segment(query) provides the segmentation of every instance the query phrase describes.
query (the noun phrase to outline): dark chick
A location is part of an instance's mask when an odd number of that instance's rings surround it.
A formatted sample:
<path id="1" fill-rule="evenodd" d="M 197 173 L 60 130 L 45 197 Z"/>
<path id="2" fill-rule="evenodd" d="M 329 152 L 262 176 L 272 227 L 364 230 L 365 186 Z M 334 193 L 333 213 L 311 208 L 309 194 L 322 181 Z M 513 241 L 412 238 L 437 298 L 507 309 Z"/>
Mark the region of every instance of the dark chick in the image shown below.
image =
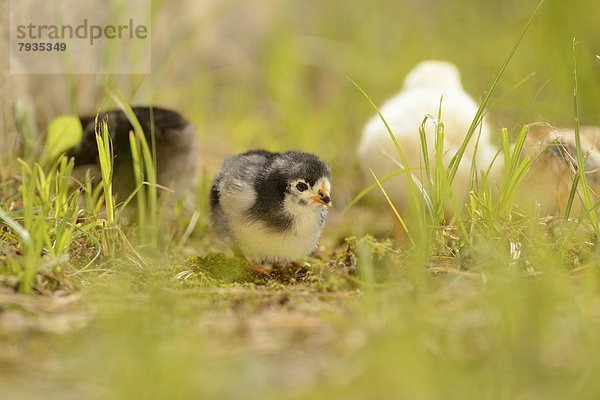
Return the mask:
<path id="1" fill-rule="evenodd" d="M 259 263 L 278 263 L 294 261 L 307 255 L 315 249 L 329 208 L 332 204 L 330 195 L 331 185 L 331 176 L 329 164 L 312 154 L 292 151 L 281 153 L 273 153 L 257 149 L 225 160 L 212 185 L 211 196 L 212 221 L 215 229 L 220 236 L 228 240 L 250 260 Z"/>
<path id="2" fill-rule="evenodd" d="M 187 120 L 175 111 L 156 107 L 133 107 L 133 111 L 140 123 L 149 146 L 152 147 L 152 132 L 154 132 L 156 148 L 157 183 L 180 193 L 196 183 L 199 159 L 195 129 Z M 129 138 L 129 132 L 134 129 L 125 114 L 120 110 L 111 110 L 98 113 L 98 121 L 106 120 L 111 137 L 114 158 L 113 187 L 114 192 L 125 197 L 135 189 L 135 182 Z M 96 116 L 90 116 L 80 117 L 83 129 L 83 137 L 79 145 L 70 151 L 68 155 L 75 158 L 75 166 L 96 168 L 99 164 L 97 147 L 95 135 L 95 122 Z"/>

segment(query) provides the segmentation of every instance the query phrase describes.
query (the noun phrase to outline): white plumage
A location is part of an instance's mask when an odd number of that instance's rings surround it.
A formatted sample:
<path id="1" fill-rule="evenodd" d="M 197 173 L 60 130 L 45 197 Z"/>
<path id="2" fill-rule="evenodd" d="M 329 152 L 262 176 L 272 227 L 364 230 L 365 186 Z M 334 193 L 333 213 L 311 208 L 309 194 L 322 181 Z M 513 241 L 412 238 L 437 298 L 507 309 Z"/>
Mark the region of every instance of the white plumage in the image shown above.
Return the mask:
<path id="1" fill-rule="evenodd" d="M 446 167 L 461 145 L 479 106 L 463 89 L 458 70 L 453 64 L 441 61 L 424 61 L 417 65 L 406 77 L 402 91 L 383 105 L 380 109 L 396 138 L 414 174 L 426 187 L 419 128 L 426 115 L 431 116 L 425 126 L 426 135 L 432 168 L 435 160 L 434 154 L 436 123 L 441 100 L 442 121 L 445 127 L 444 153 L 443 162 Z M 379 116 L 375 115 L 365 126 L 358 152 L 361 166 L 368 180 L 372 180 L 370 169 L 379 177 L 395 171 L 401 163 L 393 142 Z M 471 166 L 474 155 L 476 134 L 472 139 L 464 155 L 452 187 L 456 201 L 461 205 L 467 200 Z M 476 158 L 477 169 L 488 169 L 498 149 L 490 142 L 490 130 L 484 120 L 481 126 L 481 131 Z M 400 208 L 407 208 L 410 197 L 406 176 L 402 175 L 394 178 L 384 185 L 393 202 Z"/>

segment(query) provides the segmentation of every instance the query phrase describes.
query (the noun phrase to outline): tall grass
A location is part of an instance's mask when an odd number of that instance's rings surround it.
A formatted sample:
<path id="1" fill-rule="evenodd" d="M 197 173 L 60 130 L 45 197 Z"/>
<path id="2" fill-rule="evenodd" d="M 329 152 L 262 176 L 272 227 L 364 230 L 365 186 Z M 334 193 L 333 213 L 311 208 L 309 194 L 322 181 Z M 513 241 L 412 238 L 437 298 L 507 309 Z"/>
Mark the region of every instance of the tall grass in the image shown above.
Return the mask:
<path id="1" fill-rule="evenodd" d="M 66 157 L 60 157 L 49 171 L 45 172 L 41 165 L 36 163 L 31 166 L 21 160 L 20 207 L 12 211 L 0 210 L 0 220 L 9 227 L 9 231 L 0 230 L 0 237 L 7 243 L 16 243 L 19 253 L 9 253 L 6 268 L 19 276 L 19 290 L 24 293 L 31 293 L 37 272 L 52 265 L 67 262 L 71 244 L 82 234 L 77 228 L 79 189 L 70 190 L 70 175 L 73 168 L 73 161 L 68 161 Z"/>
<path id="2" fill-rule="evenodd" d="M 582 202 L 590 221 L 591 225 L 594 230 L 597 239 L 600 239 L 600 227 L 598 219 L 597 210 L 592 200 L 589 186 L 587 182 L 586 171 L 586 161 L 583 154 L 581 145 L 579 113 L 578 87 L 577 72 L 577 65 L 575 48 L 576 46 L 576 41 L 574 38 L 573 43 L 573 108 L 574 106 L 573 114 L 575 135 L 578 172 L 578 180 L 574 182 L 573 187 L 575 191 L 577 187 L 578 182 L 581 186 L 583 197 Z"/>
<path id="3" fill-rule="evenodd" d="M 402 173 L 406 174 L 408 182 L 408 188 L 410 195 L 410 202 L 411 208 L 410 213 L 417 217 L 417 221 L 423 221 L 422 217 L 426 215 L 423 204 L 430 204 L 429 196 L 426 192 L 424 187 L 417 177 L 412 173 L 412 167 L 408 163 L 401 146 L 381 112 L 375 103 L 361 87 L 349 77 L 350 80 L 369 102 L 383 123 L 394 145 L 400 159 L 398 174 Z M 403 228 L 412 244 L 417 245 L 413 237 L 415 233 L 405 222 L 403 217 L 399 214 L 385 190 L 381 184 L 382 183 L 375 174 L 371 171 L 377 185 L 382 191 L 396 218 Z M 428 237 L 424 232 L 426 228 L 426 224 L 418 224 L 415 228 L 419 228 L 417 233 L 420 233 L 420 237 Z M 396 175 L 386 176 L 387 180 Z M 363 196 L 362 192 L 359 196 Z"/>
<path id="4" fill-rule="evenodd" d="M 153 125 L 150 134 L 152 138 L 151 148 L 147 141 L 143 130 L 133 110 L 121 92 L 117 89 L 112 89 L 110 94 L 114 101 L 125 114 L 134 128 L 129 137 L 135 179 L 137 187 L 134 193 L 137 201 L 137 215 L 138 233 L 140 241 L 145 245 L 155 248 L 158 243 L 160 221 L 159 220 L 158 193 L 156 166 L 156 148 Z M 153 121 L 153 115 L 151 111 L 150 117 Z"/>
<path id="5" fill-rule="evenodd" d="M 462 205 L 457 204 L 451 188 L 467 148 L 471 142 L 475 140 L 474 152 L 476 153 L 479 141 L 478 128 L 481 126 L 488 102 L 495 91 L 504 73 L 519 47 L 544 1 L 541 0 L 532 12 L 519 37 L 512 47 L 483 98 L 461 144 L 449 163 L 445 168 L 443 158 L 445 154 L 444 143 L 443 103 L 441 98 L 435 125 L 435 144 L 428 143 L 425 131 L 426 117 L 419 128 L 424 174 L 418 174 L 414 166 L 408 165 L 401 146 L 389 125 L 374 102 L 356 82 L 352 82 L 369 102 L 383 123 L 396 149 L 400 161 L 399 170 L 385 177 L 385 181 L 401 174 L 406 174 L 410 196 L 410 208 L 406 214 L 411 216 L 412 225 L 406 223 L 404 218 L 398 213 L 378 178 L 373 174 L 378 186 L 392 207 L 395 216 L 406 232 L 411 243 L 415 245 L 413 237 L 416 233 L 421 238 L 424 249 L 428 249 L 435 230 L 444 219 L 444 210 L 449 204 L 454 216 L 453 221 L 459 227 L 465 241 L 472 244 L 472 239 L 461 211 Z M 487 166 L 487 171 L 479 171 L 474 158 L 470 169 L 470 192 L 475 193 L 476 201 L 471 203 L 470 216 L 485 213 L 489 218 L 507 217 L 511 212 L 516 190 L 529 169 L 531 160 L 521 155 L 527 135 L 526 125 L 520 133 L 512 151 L 506 128 L 502 133 L 502 153 L 504 157 L 504 177 L 498 190 L 497 183 L 489 176 L 493 166 Z M 370 186 L 351 202 L 352 206 L 374 186 Z M 481 173 L 484 179 L 481 183 L 477 178 Z M 494 196 L 499 196 L 497 200 L 493 200 Z M 432 153 L 435 160 L 430 159 Z"/>
<path id="6" fill-rule="evenodd" d="M 506 127 L 502 131 L 502 153 L 504 157 L 504 175 L 499 189 L 498 202 L 494 205 L 502 218 L 508 216 L 513 210 L 514 201 L 517 190 L 521 189 L 521 184 L 531 166 L 532 160 L 529 155 L 523 155 L 523 149 L 527 136 L 529 128 L 526 124 L 520 132 L 514 145 L 510 144 Z"/>
<path id="7" fill-rule="evenodd" d="M 59 268 L 61 264 L 69 264 L 69 255 L 75 241 L 81 237 L 88 238 L 97 245 L 104 256 L 115 257 L 130 242 L 125 235 L 128 228 L 124 226 L 121 217 L 132 199 L 137 195 L 138 226 L 136 243 L 140 246 L 155 248 L 158 241 L 159 218 L 155 158 L 145 140 L 144 133 L 131 108 L 120 93 L 116 93 L 115 97 L 135 128 L 130 137 L 134 172 L 138 186 L 126 201 L 120 204 L 115 203 L 112 184 L 113 174 L 113 154 L 112 140 L 108 123 L 95 117 L 95 133 L 100 171 L 100 182 L 96 186 L 87 172 L 85 182 L 76 182 L 71 177 L 75 161 L 61 154 L 51 165 L 45 160 L 46 168 L 37 163 L 31 164 L 19 159 L 20 165 L 19 207 L 9 212 L 0 206 L 0 220 L 9 230 L 0 230 L 0 238 L 8 244 L 5 266 L 0 266 L 0 272 L 18 275 L 19 291 L 30 294 L 36 283 L 36 274 L 41 270 Z M 10 251 L 12 245 L 18 248 L 18 253 Z"/>
<path id="8" fill-rule="evenodd" d="M 107 121 L 102 121 L 100 125 L 96 116 L 95 125 L 100 132 L 97 132 L 95 136 L 96 140 L 99 158 L 102 183 L 104 198 L 104 202 L 106 210 L 107 222 L 110 227 L 115 223 L 115 208 L 112 189 L 113 169 L 113 153 L 111 147 L 111 141 Z"/>

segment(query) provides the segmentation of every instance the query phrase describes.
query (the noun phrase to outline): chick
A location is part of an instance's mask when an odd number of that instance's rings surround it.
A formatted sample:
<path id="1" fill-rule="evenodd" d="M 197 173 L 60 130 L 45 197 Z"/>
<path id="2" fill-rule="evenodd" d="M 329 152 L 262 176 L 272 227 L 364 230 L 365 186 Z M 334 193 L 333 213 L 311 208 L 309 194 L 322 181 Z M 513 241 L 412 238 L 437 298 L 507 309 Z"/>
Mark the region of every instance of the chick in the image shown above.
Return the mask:
<path id="1" fill-rule="evenodd" d="M 316 247 L 328 210 L 333 205 L 330 197 L 331 177 L 329 165 L 312 154 L 292 151 L 281 153 L 273 153 L 262 150 L 254 150 L 225 160 L 213 181 L 210 198 L 212 223 L 217 233 L 230 242 L 252 262 L 260 264 L 293 262 L 312 252 Z"/>
<path id="2" fill-rule="evenodd" d="M 427 188 L 419 130 L 425 116 L 430 116 L 425 125 L 425 130 L 431 169 L 435 168 L 435 140 L 436 124 L 434 120 L 438 115 L 441 100 L 441 118 L 445 128 L 443 164 L 446 168 L 461 145 L 478 109 L 478 104 L 463 90 L 458 69 L 451 63 L 440 61 L 424 61 L 419 64 L 405 77 L 403 90 L 383 105 L 381 111 L 398 142 L 415 177 Z M 361 168 L 368 180 L 372 180 L 370 169 L 380 178 L 399 169 L 402 164 L 392 140 L 379 116 L 375 114 L 365 126 L 358 151 Z M 472 161 L 476 161 L 477 170 L 488 169 L 497 152 L 497 148 L 490 142 L 490 129 L 484 120 L 476 132 L 481 132 L 476 155 L 475 150 L 476 135 L 472 138 L 457 171 L 452 187 L 453 194 L 459 206 L 467 201 Z M 406 209 L 409 205 L 410 195 L 405 174 L 389 180 L 384 186 L 394 204 L 400 209 Z M 447 204 L 446 211 L 448 215 L 451 211 Z"/>
<path id="3" fill-rule="evenodd" d="M 527 211 L 537 208 L 542 215 L 562 215 L 566 209 L 574 177 L 578 170 L 578 166 L 575 133 L 573 129 L 560 129 L 548 126 L 532 125 L 524 147 L 524 153 L 532 159 L 531 167 L 524 179 L 518 194 L 517 202 L 521 208 Z M 585 162 L 584 167 L 586 174 L 586 179 L 592 195 L 593 204 L 598 203 L 600 192 L 600 127 L 590 126 L 580 127 L 581 147 Z M 573 203 L 572 214 L 576 215 L 582 211 L 581 190 Z"/>
<path id="4" fill-rule="evenodd" d="M 156 161 L 157 183 L 171 189 L 177 194 L 181 194 L 185 189 L 195 185 L 198 173 L 199 159 L 195 129 L 188 121 L 175 111 L 156 107 L 133 107 L 134 112 L 143 130 L 148 145 L 152 147 L 152 134 L 154 134 L 156 146 Z M 111 110 L 98 113 L 98 121 L 106 120 L 111 137 L 113 156 L 113 191 L 120 196 L 126 197 L 136 188 L 129 137 L 129 133 L 133 128 L 126 115 L 120 110 Z M 74 157 L 76 166 L 80 172 L 90 168 L 94 177 L 99 178 L 99 162 L 97 146 L 95 135 L 95 115 L 80 117 L 83 130 L 83 136 L 80 143 L 68 153 L 69 157 Z"/>

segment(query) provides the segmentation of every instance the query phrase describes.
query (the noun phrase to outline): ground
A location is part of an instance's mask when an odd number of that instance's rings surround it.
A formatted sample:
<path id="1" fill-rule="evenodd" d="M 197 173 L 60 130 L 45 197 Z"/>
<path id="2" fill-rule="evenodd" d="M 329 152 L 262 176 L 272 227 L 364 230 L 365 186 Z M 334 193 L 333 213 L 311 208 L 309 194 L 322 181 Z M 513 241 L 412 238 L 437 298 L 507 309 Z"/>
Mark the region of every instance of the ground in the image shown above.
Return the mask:
<path id="1" fill-rule="evenodd" d="M 596 263 L 592 259 L 571 270 L 550 266 L 528 273 L 527 262 L 516 262 L 502 269 L 477 263 L 467 271 L 446 255 L 430 259 L 426 268 L 413 268 L 410 257 L 391 243 L 368 238 L 350 239 L 324 260 L 308 259 L 304 265 L 285 266 L 268 276 L 250 271 L 245 261 L 217 253 L 187 258 L 183 263 L 121 267 L 78 282 L 75 289 L 44 295 L 23 296 L 6 287 L 0 293 L 0 340 L 3 345 L 0 383 L 10 399 L 33 398 L 233 398 L 371 398 L 375 392 L 383 398 L 480 398 L 482 390 L 488 398 L 592 398 L 598 391 L 596 376 L 600 301 Z M 368 267 L 370 263 L 394 268 Z"/>

